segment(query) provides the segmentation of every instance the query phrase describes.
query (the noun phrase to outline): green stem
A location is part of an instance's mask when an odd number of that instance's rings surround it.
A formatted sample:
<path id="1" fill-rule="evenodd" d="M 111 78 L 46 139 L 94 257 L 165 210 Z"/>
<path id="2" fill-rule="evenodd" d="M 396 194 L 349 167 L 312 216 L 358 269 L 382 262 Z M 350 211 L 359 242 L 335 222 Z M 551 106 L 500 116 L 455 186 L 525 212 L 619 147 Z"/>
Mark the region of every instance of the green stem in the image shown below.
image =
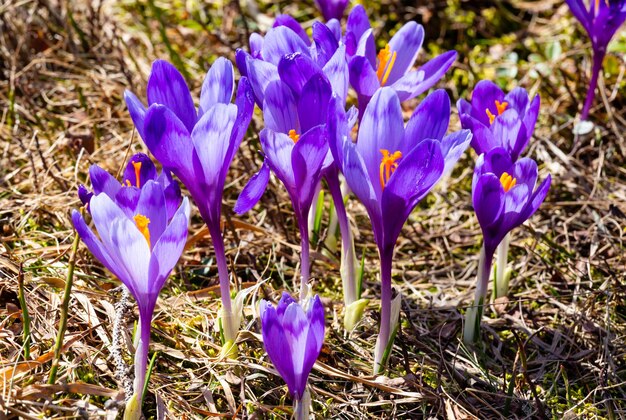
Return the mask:
<path id="1" fill-rule="evenodd" d="M 69 305 L 73 283 L 74 271 L 77 251 L 80 239 L 78 232 L 75 232 L 74 239 L 72 245 L 70 257 L 68 264 L 68 268 L 62 304 L 58 331 L 54 349 L 54 356 L 48 380 L 48 384 L 54 384 L 56 381 L 60 355 L 67 326 Z"/>
<path id="2" fill-rule="evenodd" d="M 30 318 L 26 302 L 24 291 L 24 276 L 23 267 L 20 262 L 20 266 L 18 276 L 18 297 L 20 305 L 22 310 L 23 330 L 23 334 L 24 356 L 25 360 L 30 360 L 30 346 L 31 342 L 30 325 Z"/>

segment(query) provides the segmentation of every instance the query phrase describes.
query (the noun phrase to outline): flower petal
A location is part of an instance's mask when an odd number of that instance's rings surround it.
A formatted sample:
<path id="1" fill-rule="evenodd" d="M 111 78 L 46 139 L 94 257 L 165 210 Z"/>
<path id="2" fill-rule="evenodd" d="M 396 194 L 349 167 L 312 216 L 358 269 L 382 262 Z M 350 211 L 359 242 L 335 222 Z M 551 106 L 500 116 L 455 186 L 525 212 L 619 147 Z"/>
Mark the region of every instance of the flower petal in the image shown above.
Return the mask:
<path id="1" fill-rule="evenodd" d="M 129 112 L 132 120 L 137 131 L 142 139 L 144 139 L 144 123 L 145 115 L 147 108 L 143 104 L 133 93 L 126 89 L 124 93 L 124 98 Z"/>
<path id="2" fill-rule="evenodd" d="M 445 90 L 439 89 L 430 94 L 418 105 L 406 126 L 404 138 L 405 150 L 407 152 L 424 139 L 434 139 L 441 140 L 447 131 L 448 127 L 451 106 L 449 97 Z"/>
<path id="3" fill-rule="evenodd" d="M 188 86 L 180 72 L 171 64 L 163 60 L 156 60 L 153 64 L 147 87 L 148 104 L 162 104 L 169 108 L 182 122 L 190 133 L 197 120 L 197 116 L 195 107 Z"/>
<path id="4" fill-rule="evenodd" d="M 154 181 L 150 180 L 142 188 L 135 212 L 135 214 L 146 216 L 149 220 L 148 228 L 150 233 L 151 246 L 153 246 L 159 239 L 165 230 L 167 225 L 167 215 L 165 198 L 162 185 Z"/>
<path id="5" fill-rule="evenodd" d="M 380 87 L 380 83 L 373 67 L 365 57 L 360 56 L 356 56 L 349 62 L 349 76 L 350 84 L 358 94 L 359 106 L 360 112 L 364 112 L 371 98 Z"/>
<path id="6" fill-rule="evenodd" d="M 496 84 L 489 80 L 480 80 L 473 90 L 471 103 L 472 105 L 472 116 L 488 128 L 491 124 L 489 117 L 486 111 L 489 110 L 494 115 L 498 116 L 498 111 L 496 108 L 495 101 L 504 101 L 504 93 Z"/>
<path id="7" fill-rule="evenodd" d="M 413 21 L 404 24 L 400 30 L 392 37 L 389 43 L 390 50 L 396 54 L 396 59 L 388 77 L 388 83 L 391 84 L 401 78 L 414 64 L 423 41 L 424 35 L 424 30 L 422 26 Z"/>
<path id="8" fill-rule="evenodd" d="M 137 153 L 131 157 L 124 171 L 122 182 L 123 185 L 139 187 L 143 185 L 149 180 L 155 180 L 157 176 L 157 173 L 155 165 L 147 155 L 143 153 Z M 135 165 L 139 164 L 139 179 L 137 179 L 137 170 Z"/>
<path id="9" fill-rule="evenodd" d="M 89 169 L 89 174 L 92 185 L 93 190 L 96 195 L 103 192 L 113 199 L 121 187 L 120 183 L 110 174 L 106 171 L 98 166 L 94 164 Z"/>
<path id="10" fill-rule="evenodd" d="M 469 145 L 473 134 L 468 130 L 460 130 L 444 137 L 441 142 L 442 152 L 445 163 L 443 173 L 445 174 L 449 174 Z"/>
<path id="11" fill-rule="evenodd" d="M 324 126 L 317 126 L 303 134 L 293 148 L 291 156 L 291 163 L 293 170 L 295 184 L 300 204 L 300 209 L 304 214 L 301 216 L 306 216 L 312 201 L 315 189 L 321 178 L 321 171 L 325 158 L 329 151 L 328 146 L 327 132 Z"/>
<path id="12" fill-rule="evenodd" d="M 306 342 L 304 359 L 303 364 L 303 372 L 306 376 L 305 381 L 305 385 L 311 370 L 320 353 L 324 341 L 325 329 L 325 324 L 324 309 L 318 294 L 313 299 L 310 307 L 306 315 L 307 315 L 309 326 Z"/>
<path id="13" fill-rule="evenodd" d="M 268 62 L 258 59 L 254 59 L 248 56 L 246 63 L 247 72 L 250 84 L 252 87 L 257 105 L 261 108 L 263 107 L 264 95 L 266 88 L 271 81 L 280 80 L 276 66 Z"/>
<path id="14" fill-rule="evenodd" d="M 252 209 L 261 198 L 267 187 L 269 180 L 270 170 L 268 165 L 264 162 L 260 170 L 255 174 L 252 177 L 245 186 L 241 192 L 234 207 L 235 212 L 240 215 L 245 213 Z"/>
<path id="15" fill-rule="evenodd" d="M 198 119 L 211 107 L 218 103 L 227 104 L 231 102 L 232 97 L 234 90 L 234 71 L 232 63 L 224 57 L 219 57 L 213 64 L 207 73 L 203 83 L 200 98 L 200 104 L 198 114 Z"/>
<path id="16" fill-rule="evenodd" d="M 273 28 L 276 28 L 280 26 L 288 28 L 298 35 L 303 42 L 308 46 L 311 42 L 306 32 L 302 27 L 298 21 L 291 16 L 283 14 L 276 16 Z"/>
<path id="17" fill-rule="evenodd" d="M 323 66 L 323 72 L 327 77 L 332 87 L 333 93 L 340 97 L 345 102 L 348 93 L 349 83 L 349 77 L 348 66 L 345 54 L 345 46 L 341 45 L 335 52 L 328 62 Z"/>
<path id="18" fill-rule="evenodd" d="M 292 89 L 296 95 L 300 95 L 303 88 L 307 81 L 311 79 L 316 74 L 322 73 L 321 69 L 309 56 L 299 53 L 283 56 L 278 65 L 278 71 L 281 80 L 287 84 Z"/>
<path id="19" fill-rule="evenodd" d="M 403 101 L 416 97 L 425 92 L 437 83 L 455 61 L 457 57 L 456 51 L 448 51 L 432 59 L 423 65 L 417 71 L 410 71 L 391 85 L 398 93 L 399 97 Z"/>
<path id="20" fill-rule="evenodd" d="M 356 4 L 352 9 L 349 14 L 346 25 L 346 34 L 350 33 L 354 36 L 356 41 L 358 42 L 362 35 L 371 28 L 370 22 L 364 7 L 360 4 Z"/>
<path id="21" fill-rule="evenodd" d="M 286 55 L 298 53 L 309 55 L 309 47 L 298 34 L 288 27 L 284 26 L 278 26 L 269 30 L 266 34 L 263 49 L 263 59 L 277 66 L 282 58 Z"/>
<path id="22" fill-rule="evenodd" d="M 270 168 L 290 192 L 294 192 L 295 187 L 295 183 L 291 157 L 294 146 L 293 140 L 283 133 L 279 133 L 267 128 L 261 131 L 259 135 L 263 151 L 266 157 L 266 162 Z"/>
<path id="23" fill-rule="evenodd" d="M 265 93 L 265 97 L 263 107 L 263 114 L 265 126 L 275 131 L 287 133 L 292 129 L 299 133 L 300 131 L 296 101 L 291 89 L 286 84 L 279 80 L 275 80 L 268 84 Z"/>
<path id="24" fill-rule="evenodd" d="M 339 45 L 332 31 L 327 26 L 320 22 L 317 21 L 313 23 L 312 30 L 312 37 L 315 43 L 316 61 L 319 66 L 324 66 L 334 54 L 339 46 Z"/>
<path id="25" fill-rule="evenodd" d="M 298 103 L 298 112 L 301 132 L 305 133 L 313 127 L 327 123 L 328 113 L 328 106 L 332 93 L 330 84 L 324 75 L 318 74 L 312 77 L 303 87 Z"/>
<path id="26" fill-rule="evenodd" d="M 307 350 L 307 338 L 309 330 L 309 321 L 301 306 L 297 303 L 291 303 L 286 309 L 282 318 L 282 324 L 284 333 L 290 349 L 293 369 L 293 388 L 290 387 L 290 391 L 296 400 L 303 395 L 308 377 L 309 371 L 305 371 L 304 361 Z"/>

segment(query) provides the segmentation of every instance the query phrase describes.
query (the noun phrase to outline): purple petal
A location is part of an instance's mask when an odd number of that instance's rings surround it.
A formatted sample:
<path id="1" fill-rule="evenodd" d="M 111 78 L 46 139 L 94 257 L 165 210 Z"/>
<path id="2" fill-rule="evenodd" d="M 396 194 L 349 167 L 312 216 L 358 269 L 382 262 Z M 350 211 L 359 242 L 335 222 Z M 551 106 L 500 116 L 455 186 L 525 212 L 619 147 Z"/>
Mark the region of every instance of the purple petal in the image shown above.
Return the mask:
<path id="1" fill-rule="evenodd" d="M 328 122 L 329 148 L 335 160 L 341 168 L 343 165 L 343 146 L 344 142 L 348 141 L 348 119 L 342 102 L 340 98 L 335 96 L 331 98 L 328 109 Z"/>
<path id="2" fill-rule="evenodd" d="M 251 33 L 249 41 L 250 49 L 250 53 L 254 58 L 258 58 L 262 59 L 262 51 L 264 42 L 264 38 L 260 34 L 256 33 Z"/>
<path id="3" fill-rule="evenodd" d="M 161 237 L 167 225 L 167 217 L 166 204 L 162 185 L 154 181 L 150 180 L 142 188 L 135 212 L 136 213 L 147 217 L 150 221 L 148 225 L 152 246 Z"/>
<path id="4" fill-rule="evenodd" d="M 510 153 L 515 148 L 520 130 L 523 130 L 521 118 L 514 109 L 508 109 L 496 117 L 491 127 L 493 138 L 499 141 L 501 146 L 505 148 Z"/>
<path id="5" fill-rule="evenodd" d="M 330 19 L 332 20 L 327 21 L 326 26 L 330 29 L 334 36 L 336 41 L 339 42 L 341 39 L 341 24 L 339 20 L 335 19 Z"/>
<path id="6" fill-rule="evenodd" d="M 311 204 L 315 189 L 321 178 L 321 173 L 322 165 L 328 152 L 328 146 L 327 133 L 324 127 L 319 126 L 311 129 L 302 135 L 293 148 L 291 159 L 291 163 L 293 170 L 295 184 L 303 213 L 308 213 L 308 208 Z"/>
<path id="7" fill-rule="evenodd" d="M 392 86 L 397 92 L 402 102 L 415 97 L 425 92 L 437 83 L 455 61 L 457 57 L 456 51 L 449 51 L 432 59 L 415 71 L 411 71 L 397 81 Z"/>
<path id="8" fill-rule="evenodd" d="M 319 74 L 312 77 L 303 87 L 298 103 L 298 112 L 301 132 L 306 132 L 310 129 L 316 126 L 326 124 L 328 116 L 328 106 L 332 93 L 331 87 L 328 81 L 324 75 Z"/>
<path id="9" fill-rule="evenodd" d="M 236 49 L 235 58 L 235 62 L 238 69 L 242 77 L 248 77 L 247 60 L 253 58 L 251 55 L 242 49 Z"/>
<path id="10" fill-rule="evenodd" d="M 512 177 L 516 179 L 517 185 L 524 184 L 527 186 L 528 191 L 532 192 L 535 188 L 538 177 L 538 170 L 537 163 L 533 159 L 529 158 L 522 158 L 515 163 L 508 172 Z"/>
<path id="11" fill-rule="evenodd" d="M 231 102 L 232 97 L 234 90 L 234 71 L 232 63 L 223 57 L 219 57 L 210 68 L 205 77 L 202 87 L 200 98 L 200 103 L 198 117 L 199 118 L 211 107 L 218 103 L 227 104 Z"/>
<path id="12" fill-rule="evenodd" d="M 131 157 L 125 169 L 122 182 L 123 185 L 135 186 L 139 188 L 149 180 L 155 180 L 157 176 L 156 168 L 150 158 L 145 153 L 137 153 Z M 137 170 L 139 175 L 139 179 L 137 179 Z M 134 166 L 138 165 L 139 170 Z"/>
<path id="13" fill-rule="evenodd" d="M 267 87 L 265 93 L 265 97 L 263 107 L 263 114 L 265 126 L 275 131 L 286 133 L 293 129 L 297 132 L 301 132 L 299 122 L 296 101 L 291 89 L 286 84 L 279 80 L 271 82 Z"/>
<path id="14" fill-rule="evenodd" d="M 349 64 L 349 79 L 351 85 L 357 93 L 359 98 L 359 109 L 364 110 L 370 99 L 380 87 L 380 83 L 374 69 L 365 57 L 355 56 Z"/>
<path id="15" fill-rule="evenodd" d="M 396 58 L 388 77 L 388 83 L 391 84 L 400 79 L 414 64 L 423 41 L 424 35 L 424 30 L 422 26 L 413 21 L 410 21 L 403 25 L 401 29 L 393 36 L 389 43 L 390 51 L 396 54 Z"/>
<path id="16" fill-rule="evenodd" d="M 269 181 L 270 169 L 268 165 L 264 162 L 260 170 L 255 174 L 252 177 L 245 186 L 241 192 L 234 207 L 234 212 L 240 215 L 245 213 L 252 209 L 261 198 L 267 187 Z"/>
<path id="17" fill-rule="evenodd" d="M 479 223 L 484 234 L 489 227 L 499 221 L 503 210 L 504 201 L 503 198 L 503 189 L 499 178 L 490 173 L 480 176 L 477 180 L 473 189 L 472 195 L 473 205 Z"/>
<path id="18" fill-rule="evenodd" d="M 269 30 L 265 38 L 263 49 L 263 59 L 277 66 L 283 56 L 295 53 L 309 54 L 309 50 L 308 45 L 294 31 L 287 27 L 283 26 L 279 26 Z"/>
<path id="19" fill-rule="evenodd" d="M 120 183 L 111 175 L 106 171 L 98 166 L 94 164 L 89 169 L 90 180 L 91 180 L 93 190 L 96 195 L 103 192 L 113 199 L 121 187 Z"/>
<path id="20" fill-rule="evenodd" d="M 187 197 L 185 197 L 180 207 L 165 230 L 156 243 L 153 248 L 150 262 L 149 273 L 149 277 L 153 283 L 152 284 L 151 293 L 158 293 L 162 288 L 170 273 L 180 258 L 185 246 L 187 238 L 190 207 Z"/>
<path id="21" fill-rule="evenodd" d="M 273 28 L 281 27 L 286 27 L 290 29 L 299 36 L 302 41 L 308 46 L 311 42 L 306 32 L 302 27 L 298 21 L 291 16 L 282 14 L 277 16 L 276 16 Z"/>
<path id="22" fill-rule="evenodd" d="M 262 109 L 264 98 L 264 91 L 271 81 L 280 80 L 276 66 L 270 63 L 258 59 L 254 59 L 249 57 L 246 61 L 247 65 L 247 71 L 250 84 L 252 87 L 257 105 Z"/>
<path id="23" fill-rule="evenodd" d="M 331 19 L 341 19 L 348 4 L 350 0 L 315 0 L 316 4 L 321 11 L 324 18 L 327 21 Z"/>
<path id="24" fill-rule="evenodd" d="M 172 177 L 169 170 L 165 170 L 160 174 L 156 181 L 162 185 L 166 203 L 167 217 L 169 221 L 173 217 L 180 205 L 182 197 L 180 188 L 178 184 Z"/>
<path id="25" fill-rule="evenodd" d="M 286 339 L 290 346 L 293 371 L 293 388 L 289 387 L 294 399 L 298 399 L 303 395 L 308 377 L 309 371 L 304 371 L 304 360 L 307 350 L 307 339 L 309 327 L 309 321 L 301 306 L 297 303 L 292 303 L 287 307 L 281 320 Z"/>
<path id="26" fill-rule="evenodd" d="M 133 186 L 127 186 L 119 190 L 113 198 L 118 207 L 123 210 L 127 217 L 131 218 L 135 215 L 135 211 L 137 207 L 141 193 L 141 189 Z"/>
<path id="27" fill-rule="evenodd" d="M 450 135 L 445 136 L 441 142 L 442 152 L 445 163 L 443 173 L 446 174 L 450 173 L 453 167 L 458 161 L 469 145 L 473 134 L 468 130 L 462 130 L 450 134 Z"/>
<path id="28" fill-rule="evenodd" d="M 282 323 L 283 322 L 282 320 L 284 316 L 285 311 L 289 305 L 293 303 L 297 303 L 295 299 L 288 293 L 283 291 L 281 295 L 281 297 L 276 307 L 277 314 Z"/>
<path id="29" fill-rule="evenodd" d="M 507 109 L 511 108 L 517 111 L 518 115 L 524 115 L 529 103 L 529 99 L 527 91 L 521 87 L 517 87 L 504 96 L 504 101 L 508 103 Z"/>
<path id="30" fill-rule="evenodd" d="M 315 43 L 316 61 L 319 66 L 324 66 L 330 59 L 333 56 L 339 45 L 332 31 L 324 24 L 316 21 L 313 25 L 312 30 L 312 37 Z"/>
<path id="31" fill-rule="evenodd" d="M 156 60 L 153 64 L 147 87 L 148 105 L 159 104 L 164 105 L 170 109 L 182 122 L 190 133 L 197 120 L 197 116 L 195 107 L 188 86 L 180 72 L 171 64 L 162 60 Z"/>
<path id="32" fill-rule="evenodd" d="M 195 179 L 193 172 L 193 146 L 188 130 L 170 109 L 162 105 L 151 105 L 146 115 L 145 126 L 145 144 L 151 152 L 162 165 L 171 169 L 179 178 L 183 183 L 187 184 Z"/>
<path id="33" fill-rule="evenodd" d="M 262 332 L 264 347 L 272 363 L 289 388 L 290 392 L 294 392 L 296 386 L 294 376 L 294 370 L 292 358 L 293 353 L 285 334 L 281 320 L 278 316 L 275 308 L 265 300 L 261 300 L 260 307 L 260 316 L 262 324 Z"/>
<path id="34" fill-rule="evenodd" d="M 332 91 L 345 102 L 348 93 L 349 83 L 349 77 L 348 66 L 345 54 L 345 46 L 341 45 L 335 52 L 335 53 L 323 68 L 323 72 L 327 77 L 332 87 Z"/>
<path id="35" fill-rule="evenodd" d="M 425 98 L 416 109 L 407 124 L 404 139 L 406 145 L 407 151 L 424 139 L 436 139 L 441 140 L 447 131 L 449 122 L 450 110 L 451 107 L 448 95 L 444 90 L 436 90 Z"/>
<path id="36" fill-rule="evenodd" d="M 90 200 L 94 194 L 88 190 L 85 186 L 81 184 L 78 188 L 78 196 L 80 200 L 84 206 L 87 206 L 87 210 L 89 211 L 88 206 Z"/>
<path id="37" fill-rule="evenodd" d="M 356 148 L 363 160 L 369 174 L 369 178 L 374 184 L 374 188 L 378 197 L 381 197 L 382 190 L 379 182 L 373 180 L 379 180 L 379 171 L 382 155 L 380 150 L 388 150 L 390 154 L 399 151 L 403 151 L 404 127 L 400 102 L 394 91 L 390 88 L 382 88 L 373 96 L 366 109 L 360 124 Z"/>
<path id="38" fill-rule="evenodd" d="M 549 174 L 532 195 L 527 206 L 524 210 L 520 216 L 520 224 L 529 219 L 538 209 L 545 199 L 549 190 L 551 183 L 551 175 Z"/>
<path id="39" fill-rule="evenodd" d="M 238 151 L 244 136 L 248 129 L 254 109 L 254 97 L 251 86 L 247 77 L 241 77 L 239 81 L 235 102 L 237 109 L 237 115 L 229 143 L 229 147 L 225 157 L 219 184 L 219 190 L 223 189 L 223 185 L 228 170 L 236 152 Z"/>
<path id="40" fill-rule="evenodd" d="M 294 191 L 295 187 L 295 183 L 291 157 L 294 146 L 293 140 L 284 133 L 279 133 L 267 128 L 261 131 L 259 135 L 263 151 L 266 157 L 266 162 L 275 174 L 286 187 L 288 191 Z"/>
<path id="41" fill-rule="evenodd" d="M 355 56 L 362 56 L 366 58 L 372 68 L 375 69 L 377 65 L 377 58 L 376 45 L 373 33 L 374 32 L 370 29 L 364 33 L 358 41 L 356 45 Z"/>
<path id="42" fill-rule="evenodd" d="M 371 28 L 370 22 L 364 7 L 360 4 L 356 4 L 352 9 L 349 14 L 347 21 L 346 28 L 346 32 L 354 35 L 356 42 L 361 38 L 363 34 Z"/>
<path id="43" fill-rule="evenodd" d="M 280 75 L 280 79 L 284 82 L 294 91 L 296 95 L 300 95 L 302 89 L 308 80 L 310 80 L 314 75 L 322 73 L 321 68 L 315 64 L 311 58 L 305 55 L 299 53 L 283 56 L 278 66 L 278 74 Z"/>
<path id="44" fill-rule="evenodd" d="M 498 115 L 495 103 L 496 100 L 501 102 L 504 101 L 504 93 L 496 84 L 488 80 L 481 80 L 475 87 L 472 94 L 472 116 L 487 127 L 491 125 L 487 111 L 488 109 L 494 115 Z"/>
<path id="45" fill-rule="evenodd" d="M 144 124 L 145 114 L 147 110 L 143 104 L 133 93 L 128 90 L 124 91 L 124 98 L 129 112 L 132 120 L 137 131 L 142 139 L 144 139 Z"/>

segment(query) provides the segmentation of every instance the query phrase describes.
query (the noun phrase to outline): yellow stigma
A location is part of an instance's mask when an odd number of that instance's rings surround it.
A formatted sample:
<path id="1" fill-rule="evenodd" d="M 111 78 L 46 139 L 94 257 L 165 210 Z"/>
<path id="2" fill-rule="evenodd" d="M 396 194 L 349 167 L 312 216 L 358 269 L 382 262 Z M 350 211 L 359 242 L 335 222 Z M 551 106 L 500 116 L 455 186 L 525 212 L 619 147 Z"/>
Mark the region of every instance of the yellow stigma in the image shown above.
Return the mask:
<path id="1" fill-rule="evenodd" d="M 517 181 L 516 178 L 514 178 L 506 172 L 505 172 L 500 176 L 500 181 L 502 185 L 505 192 L 507 192 L 516 185 Z"/>
<path id="2" fill-rule="evenodd" d="M 495 100 L 495 104 L 498 115 L 501 115 L 507 108 L 509 104 L 505 101 L 501 102 L 497 100 Z M 489 109 L 486 109 L 486 112 L 489 118 L 490 124 L 494 124 L 493 123 L 496 117 Z"/>
<path id="3" fill-rule="evenodd" d="M 380 50 L 378 55 L 378 59 L 377 76 L 380 82 L 381 86 L 385 85 L 388 79 L 397 57 L 397 52 L 392 52 L 390 48 L 389 44 L 387 44 L 384 49 Z"/>
<path id="4" fill-rule="evenodd" d="M 296 144 L 300 137 L 299 133 L 298 135 L 294 129 L 291 129 L 288 133 L 288 135 L 292 140 Z"/>
<path id="5" fill-rule="evenodd" d="M 138 229 L 145 238 L 149 246 L 151 246 L 150 232 L 148 228 L 149 222 L 150 224 L 150 219 L 145 216 L 141 214 L 136 214 L 133 218 Z"/>
<path id="6" fill-rule="evenodd" d="M 130 180 L 126 179 L 124 184 L 121 185 L 129 187 L 131 186 Z"/>
<path id="7" fill-rule="evenodd" d="M 398 166 L 397 160 L 401 159 L 403 154 L 399 151 L 395 151 L 392 155 L 387 149 L 379 149 L 382 154 L 381 162 L 379 168 L 380 183 L 382 188 L 384 189 L 390 177 L 394 173 Z"/>
<path id="8" fill-rule="evenodd" d="M 135 171 L 136 181 L 136 187 L 140 188 L 140 174 L 142 163 L 140 162 L 132 162 Z"/>

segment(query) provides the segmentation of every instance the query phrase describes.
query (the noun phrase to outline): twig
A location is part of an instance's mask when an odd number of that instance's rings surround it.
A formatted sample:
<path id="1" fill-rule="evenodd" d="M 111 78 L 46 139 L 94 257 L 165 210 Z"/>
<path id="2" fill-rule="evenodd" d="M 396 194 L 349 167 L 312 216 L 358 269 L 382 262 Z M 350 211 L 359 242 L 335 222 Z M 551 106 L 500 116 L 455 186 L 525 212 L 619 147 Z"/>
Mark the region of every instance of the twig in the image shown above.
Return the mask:
<path id="1" fill-rule="evenodd" d="M 23 337 L 24 357 L 25 361 L 30 359 L 30 346 L 31 342 L 30 323 L 30 317 L 25 298 L 24 291 L 24 278 L 23 263 L 20 262 L 18 277 L 18 297 L 20 305 L 22 310 L 23 332 Z"/>

